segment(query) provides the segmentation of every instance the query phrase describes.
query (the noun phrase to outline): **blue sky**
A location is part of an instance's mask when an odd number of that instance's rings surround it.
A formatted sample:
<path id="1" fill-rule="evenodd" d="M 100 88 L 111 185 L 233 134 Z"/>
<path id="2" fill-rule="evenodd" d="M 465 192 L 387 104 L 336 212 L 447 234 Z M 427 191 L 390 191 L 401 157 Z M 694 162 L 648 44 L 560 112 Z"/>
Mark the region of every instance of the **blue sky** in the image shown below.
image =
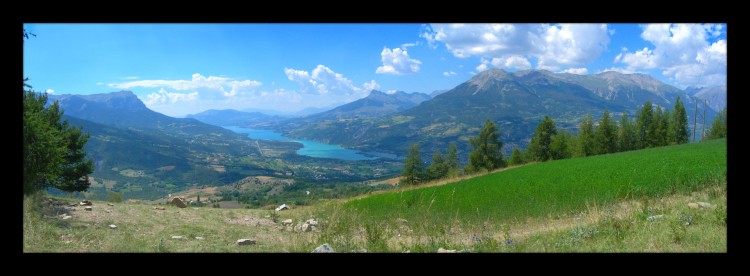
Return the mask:
<path id="1" fill-rule="evenodd" d="M 151 109 L 172 116 L 180 117 L 210 109 L 269 109 L 291 112 L 310 107 L 332 107 L 364 97 L 373 89 L 384 91 L 429 92 L 455 87 L 482 70 L 495 67 L 510 71 L 538 69 L 579 74 L 593 74 L 612 70 L 627 73 L 646 73 L 675 87 L 724 85 L 726 81 L 726 24 L 715 24 L 25 24 L 24 28 L 37 35 L 24 42 L 24 73 L 35 90 L 58 94 L 91 94 L 127 90 L 133 91 Z"/>

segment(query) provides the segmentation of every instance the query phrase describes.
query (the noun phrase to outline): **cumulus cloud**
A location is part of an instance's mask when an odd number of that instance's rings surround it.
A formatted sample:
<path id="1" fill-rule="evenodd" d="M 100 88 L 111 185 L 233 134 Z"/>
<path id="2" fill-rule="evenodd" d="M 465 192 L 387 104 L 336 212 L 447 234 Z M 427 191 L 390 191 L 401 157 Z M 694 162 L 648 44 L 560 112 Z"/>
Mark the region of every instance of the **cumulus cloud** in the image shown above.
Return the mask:
<path id="1" fill-rule="evenodd" d="M 198 99 L 198 92 L 186 93 L 178 93 L 168 92 L 162 87 L 158 92 L 152 93 L 146 96 L 146 98 L 143 102 L 147 105 L 172 104 L 180 102 L 187 102 L 194 101 Z"/>
<path id="2" fill-rule="evenodd" d="M 641 38 L 651 43 L 653 47 L 648 47 L 632 52 L 623 49 L 622 53 L 615 58 L 615 63 L 625 63 L 630 70 L 641 69 L 661 69 L 663 75 L 673 80 L 681 86 L 689 86 L 693 85 L 704 86 L 722 85 L 726 83 L 726 68 L 727 64 L 726 45 L 726 39 L 716 39 L 724 33 L 724 25 L 718 24 L 650 24 L 642 26 Z"/>
<path id="3" fill-rule="evenodd" d="M 390 49 L 385 46 L 381 54 L 381 60 L 383 65 L 376 68 L 376 74 L 394 74 L 399 75 L 419 72 L 421 61 L 409 57 L 406 47 Z"/>
<path id="4" fill-rule="evenodd" d="M 285 68 L 284 71 L 288 79 L 298 83 L 302 92 L 310 94 L 331 95 L 339 95 L 354 96 L 361 95 L 368 92 L 373 89 L 378 89 L 381 87 L 373 80 L 365 83 L 360 87 L 355 86 L 352 81 L 346 78 L 341 74 L 335 72 L 329 68 L 323 65 L 319 65 L 310 72 L 288 68 Z"/>
<path id="5" fill-rule="evenodd" d="M 159 87 L 168 88 L 181 91 L 197 91 L 201 92 L 202 96 L 219 96 L 230 97 L 238 95 L 240 93 L 253 93 L 257 87 L 262 85 L 261 81 L 247 80 L 240 81 L 225 77 L 211 76 L 207 77 L 195 72 L 190 80 L 143 80 L 120 83 L 111 83 L 107 86 L 123 89 L 130 89 L 136 87 L 159 88 Z"/>
<path id="6" fill-rule="evenodd" d="M 506 56 L 499 58 L 493 58 L 491 62 L 492 65 L 499 68 L 509 69 L 522 70 L 526 70 L 531 68 L 530 62 L 525 58 L 521 56 L 515 55 Z"/>
<path id="7" fill-rule="evenodd" d="M 628 69 L 621 67 L 610 67 L 602 70 L 599 73 L 611 71 L 617 72 L 625 74 L 640 73 L 640 72 Z"/>
<path id="8" fill-rule="evenodd" d="M 447 72 L 443 72 L 443 75 L 447 77 L 456 76 L 457 74 L 456 72 L 450 71 L 445 71 Z"/>
<path id="9" fill-rule="evenodd" d="M 52 89 L 47 89 L 44 91 L 48 94 L 54 94 L 54 90 Z"/>
<path id="10" fill-rule="evenodd" d="M 568 68 L 568 69 L 561 71 L 564 73 L 577 74 L 581 75 L 589 73 L 587 68 Z"/>
<path id="11" fill-rule="evenodd" d="M 475 56 L 491 59 L 498 59 L 495 63 L 510 69 L 531 68 L 529 57 L 537 61 L 536 67 L 542 69 L 557 70 L 561 67 L 581 66 L 598 58 L 610 42 L 611 33 L 606 24 L 558 24 L 554 25 L 546 24 L 433 24 L 424 28 L 420 36 L 427 41 L 429 45 L 441 41 L 453 55 L 460 58 Z"/>

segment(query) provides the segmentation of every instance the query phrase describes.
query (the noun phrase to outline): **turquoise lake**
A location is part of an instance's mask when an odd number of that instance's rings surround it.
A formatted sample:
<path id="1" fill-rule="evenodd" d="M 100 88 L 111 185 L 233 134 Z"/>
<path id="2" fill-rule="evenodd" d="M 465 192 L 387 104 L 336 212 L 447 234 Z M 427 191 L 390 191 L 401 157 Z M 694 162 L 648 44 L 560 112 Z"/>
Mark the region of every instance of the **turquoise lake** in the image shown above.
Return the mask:
<path id="1" fill-rule="evenodd" d="M 252 139 L 261 140 L 290 141 L 302 143 L 303 147 L 297 150 L 297 154 L 313 157 L 324 158 L 333 158 L 347 160 L 372 160 L 378 157 L 369 157 L 361 154 L 357 151 L 349 149 L 346 149 L 336 145 L 332 145 L 306 140 L 295 139 L 284 136 L 279 133 L 272 130 L 267 130 L 244 128 L 233 126 L 225 126 L 223 127 L 237 133 L 246 134 Z"/>

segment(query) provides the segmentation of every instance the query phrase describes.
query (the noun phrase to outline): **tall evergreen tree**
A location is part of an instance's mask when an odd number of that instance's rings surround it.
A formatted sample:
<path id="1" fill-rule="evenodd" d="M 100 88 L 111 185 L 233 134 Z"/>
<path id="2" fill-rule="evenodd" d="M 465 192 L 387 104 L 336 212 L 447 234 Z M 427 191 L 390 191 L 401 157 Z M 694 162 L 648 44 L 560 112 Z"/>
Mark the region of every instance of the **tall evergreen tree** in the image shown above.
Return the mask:
<path id="1" fill-rule="evenodd" d="M 594 138 L 594 152 L 597 154 L 603 154 L 612 153 L 616 152 L 616 140 L 617 128 L 614 121 L 611 118 L 609 112 L 605 110 L 599 122 L 599 124 L 595 131 Z"/>
<path id="2" fill-rule="evenodd" d="M 676 140 L 675 133 L 671 131 L 673 123 L 673 115 L 669 109 L 665 108 L 662 114 L 661 121 L 662 121 L 661 132 L 663 134 L 660 141 L 663 146 L 676 144 Z"/>
<path id="3" fill-rule="evenodd" d="M 679 96 L 677 96 L 673 110 L 672 117 L 673 117 L 672 122 L 670 126 L 670 131 L 675 143 L 680 144 L 687 143 L 689 135 L 688 123 L 687 114 L 684 106 L 681 101 Z"/>
<path id="4" fill-rule="evenodd" d="M 516 145 L 513 150 L 510 157 L 509 164 L 511 166 L 524 164 L 524 154 Z"/>
<path id="5" fill-rule="evenodd" d="M 552 141 L 552 137 L 557 134 L 557 131 L 555 123 L 552 119 L 547 116 L 546 115 L 538 125 L 533 135 L 528 148 L 527 151 L 533 161 L 546 161 L 552 159 L 552 157 L 550 145 Z"/>
<path id="6" fill-rule="evenodd" d="M 649 147 L 648 137 L 649 135 L 649 130 L 653 120 L 653 109 L 652 105 L 650 101 L 646 101 L 641 109 L 639 110 L 636 121 L 636 145 L 637 149 L 640 149 Z"/>
<path id="7" fill-rule="evenodd" d="M 445 160 L 446 165 L 448 169 L 448 177 L 455 177 L 461 175 L 461 169 L 458 157 L 457 150 L 455 143 L 451 142 L 448 147 L 447 154 Z"/>
<path id="8" fill-rule="evenodd" d="M 664 145 L 666 132 L 664 128 L 665 124 L 663 118 L 662 110 L 660 106 L 657 106 L 653 112 L 652 122 L 649 126 L 646 138 L 647 143 L 647 147 L 658 147 Z"/>
<path id="9" fill-rule="evenodd" d="M 506 166 L 501 151 L 502 143 L 499 139 L 500 134 L 498 129 L 492 121 L 488 119 L 484 125 L 478 136 L 470 139 L 470 143 L 472 147 L 472 151 L 469 157 L 469 163 L 466 169 L 469 172 L 478 172 L 484 170 L 489 171 Z"/>
<path id="10" fill-rule="evenodd" d="M 569 132 L 565 131 L 560 131 L 552 137 L 550 145 L 550 151 L 551 159 L 555 160 L 571 158 L 572 154 L 571 150 L 573 138 Z"/>
<path id="11" fill-rule="evenodd" d="M 710 130 L 709 129 L 708 136 L 709 139 L 714 139 L 727 137 L 727 108 L 725 107 L 722 111 L 718 113 L 714 120 Z"/>
<path id="12" fill-rule="evenodd" d="M 421 158 L 419 146 L 420 144 L 416 143 L 411 145 L 411 147 L 407 155 L 404 165 L 404 169 L 401 174 L 403 178 L 402 181 L 407 185 L 415 185 L 425 180 L 425 171 L 423 162 Z"/>
<path id="13" fill-rule="evenodd" d="M 635 128 L 632 123 L 629 119 L 626 113 L 622 115 L 620 122 L 620 126 L 618 129 L 617 137 L 618 151 L 628 151 L 636 149 L 636 132 Z"/>
<path id="14" fill-rule="evenodd" d="M 432 157 L 432 161 L 431 165 L 427 169 L 427 176 L 429 180 L 434 180 L 441 179 L 447 176 L 448 172 L 448 167 L 440 151 L 435 151 Z"/>
<path id="15" fill-rule="evenodd" d="M 579 127 L 579 131 L 578 135 L 576 139 L 576 149 L 574 152 L 574 156 L 579 157 L 583 157 L 593 155 L 594 142 L 593 139 L 594 131 L 593 124 L 593 120 L 591 114 L 586 114 L 582 122 Z"/>
<path id="16" fill-rule="evenodd" d="M 63 112 L 56 101 L 45 108 L 48 96 L 44 93 L 37 93 L 30 90 L 24 90 L 23 102 L 23 191 L 26 196 L 36 191 L 51 187 L 70 192 L 87 190 L 89 186 L 87 175 L 93 172 L 93 160 L 86 158 L 84 147 L 89 137 L 88 133 L 83 132 L 82 128 L 70 126 L 66 120 L 62 120 Z M 31 88 L 26 82 L 26 78 L 23 86 Z"/>

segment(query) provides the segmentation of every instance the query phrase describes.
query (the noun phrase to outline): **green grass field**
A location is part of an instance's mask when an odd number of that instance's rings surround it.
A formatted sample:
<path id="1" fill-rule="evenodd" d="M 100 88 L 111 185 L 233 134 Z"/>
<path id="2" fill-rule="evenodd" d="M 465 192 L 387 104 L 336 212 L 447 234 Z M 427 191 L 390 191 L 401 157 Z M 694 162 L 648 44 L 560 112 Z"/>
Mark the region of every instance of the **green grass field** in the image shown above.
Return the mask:
<path id="1" fill-rule="evenodd" d="M 678 192 L 697 191 L 709 183 L 723 181 L 726 176 L 726 139 L 720 139 L 698 144 L 689 144 L 649 149 L 645 150 L 547 162 L 525 166 L 501 172 L 473 178 L 441 186 L 385 193 L 351 201 L 345 204 L 346 209 L 355 210 L 365 217 L 374 219 L 401 218 L 418 221 L 428 220 L 437 223 L 451 223 L 456 220 L 464 222 L 499 221 L 503 222 L 522 221 L 530 217 L 557 216 L 581 212 L 592 206 L 607 206 L 619 200 L 661 197 Z"/>
<path id="2" fill-rule="evenodd" d="M 54 200 L 67 203 L 59 206 L 48 202 L 46 195 L 38 194 L 24 199 L 23 230 L 23 252 L 308 252 L 326 242 L 338 252 L 436 252 L 441 248 L 465 252 L 727 252 L 726 139 L 695 144 L 675 146 L 608 155 L 533 164 L 443 185 L 385 193 L 347 201 L 333 200 L 277 213 L 256 209 L 178 208 L 172 205 L 158 211 L 154 205 L 139 203 L 119 203 L 109 206 L 104 202 L 94 201 L 93 211 L 84 211 L 82 206 L 64 207 L 75 200 L 60 198 Z M 320 231 L 305 232 L 288 230 L 280 222 L 290 217 L 296 225 L 312 217 L 318 221 Z M 246 246 L 235 244 L 241 238 L 254 238 L 258 244 Z M 708 208 L 690 208 L 689 203 L 704 202 L 711 204 Z M 67 221 L 61 218 L 63 214 L 72 215 Z M 109 229 L 108 224 L 117 224 L 117 229 Z M 172 239 L 176 235 L 184 238 Z"/>

